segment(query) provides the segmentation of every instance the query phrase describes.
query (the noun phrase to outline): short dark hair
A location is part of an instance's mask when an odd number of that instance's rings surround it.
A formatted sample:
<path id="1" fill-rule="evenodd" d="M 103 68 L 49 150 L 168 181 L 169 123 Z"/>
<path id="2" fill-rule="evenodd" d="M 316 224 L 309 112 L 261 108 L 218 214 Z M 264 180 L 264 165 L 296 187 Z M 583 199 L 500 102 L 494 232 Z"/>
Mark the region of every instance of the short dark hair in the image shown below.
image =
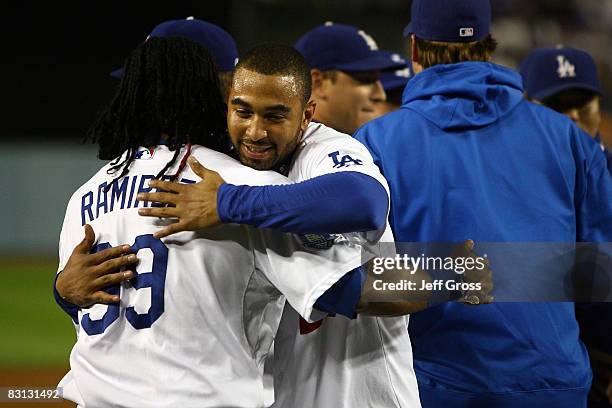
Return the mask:
<path id="1" fill-rule="evenodd" d="M 293 47 L 288 45 L 275 43 L 266 43 L 254 47 L 241 58 L 236 66 L 234 72 L 242 68 L 256 72 L 265 75 L 288 75 L 294 77 L 296 82 L 302 94 L 304 105 L 310 100 L 312 83 L 309 65 L 303 56 Z"/>
<path id="2" fill-rule="evenodd" d="M 416 45 L 418 53 L 419 64 L 425 69 L 435 65 L 444 64 L 450 64 L 471 61 L 489 61 L 493 53 L 497 47 L 497 42 L 490 33 L 486 38 L 478 41 L 461 43 L 430 41 L 416 38 Z"/>
<path id="3" fill-rule="evenodd" d="M 106 160 L 116 159 L 111 164 L 109 175 L 122 170 L 116 181 L 128 173 L 130 165 L 135 159 L 138 146 L 151 147 L 159 144 L 162 134 L 166 135 L 165 144 L 175 153 L 173 158 L 156 177 L 161 177 L 176 161 L 182 145 L 189 143 L 199 144 L 223 152 L 230 149 L 227 140 L 226 108 L 220 92 L 218 75 L 214 60 L 209 51 L 199 44 L 190 40 L 177 37 L 165 38 L 151 37 L 132 52 L 125 62 L 123 76 L 114 96 L 98 117 L 89 131 L 88 138 L 99 144 L 99 158 Z M 127 150 L 127 156 L 122 155 Z"/>

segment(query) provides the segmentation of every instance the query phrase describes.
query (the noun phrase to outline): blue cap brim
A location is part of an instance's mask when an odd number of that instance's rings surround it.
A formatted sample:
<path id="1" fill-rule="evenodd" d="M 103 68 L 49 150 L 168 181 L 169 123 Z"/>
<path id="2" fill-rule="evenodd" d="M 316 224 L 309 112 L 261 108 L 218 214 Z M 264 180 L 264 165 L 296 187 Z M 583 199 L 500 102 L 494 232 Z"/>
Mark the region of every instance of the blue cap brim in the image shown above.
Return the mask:
<path id="1" fill-rule="evenodd" d="M 383 87 L 385 91 L 390 91 L 399 88 L 404 88 L 408 82 L 410 78 L 395 76 L 395 75 L 391 78 L 390 76 L 389 78 L 385 77 L 381 77 L 381 82 Z"/>
<path id="2" fill-rule="evenodd" d="M 596 94 L 601 95 L 601 90 L 593 86 L 587 84 L 575 83 L 566 83 L 537 92 L 533 94 L 528 95 L 529 99 L 534 99 L 540 101 L 542 101 L 556 94 L 570 89 L 585 90 L 590 91 Z"/>
<path id="3" fill-rule="evenodd" d="M 409 23 L 403 30 L 403 37 L 406 38 L 410 37 L 413 32 L 412 25 L 412 23 Z"/>
<path id="4" fill-rule="evenodd" d="M 123 68 L 119 68 L 119 69 L 114 70 L 110 72 L 110 76 L 117 79 L 121 79 L 123 75 Z"/>
<path id="5" fill-rule="evenodd" d="M 343 71 L 350 72 L 381 71 L 401 69 L 405 67 L 405 64 L 392 61 L 381 53 L 361 60 L 349 63 L 335 65 L 333 68 Z"/>

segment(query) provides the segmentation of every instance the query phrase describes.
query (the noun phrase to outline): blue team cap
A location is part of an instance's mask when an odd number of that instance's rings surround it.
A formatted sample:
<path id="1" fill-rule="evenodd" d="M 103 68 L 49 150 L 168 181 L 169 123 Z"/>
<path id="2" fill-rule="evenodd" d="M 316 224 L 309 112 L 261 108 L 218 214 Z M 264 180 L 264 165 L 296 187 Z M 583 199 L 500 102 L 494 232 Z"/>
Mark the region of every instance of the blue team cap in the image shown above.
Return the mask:
<path id="1" fill-rule="evenodd" d="M 229 33 L 217 25 L 191 17 L 185 19 L 165 21 L 156 26 L 147 38 L 152 37 L 182 37 L 199 43 L 208 49 L 214 58 L 219 72 L 229 72 L 233 70 L 238 60 L 238 51 L 234 40 Z M 124 69 L 121 68 L 111 72 L 111 76 L 117 78 L 121 78 Z"/>
<path id="2" fill-rule="evenodd" d="M 521 63 L 520 72 L 523 78 L 524 88 L 529 98 L 542 101 L 560 92 L 570 89 L 581 89 L 590 91 L 601 95 L 601 88 L 595 62 L 587 52 L 573 48 L 558 47 L 536 49 Z"/>
<path id="3" fill-rule="evenodd" d="M 470 42 L 484 39 L 490 33 L 491 15 L 491 9 L 490 0 L 413 0 L 411 10 L 411 23 L 403 30 L 404 38 L 414 34 L 419 38 L 425 40 L 447 42 Z"/>
<path id="4" fill-rule="evenodd" d="M 404 88 L 412 76 L 413 74 L 411 62 L 397 53 L 386 51 L 382 52 L 391 60 L 402 64 L 402 68 L 392 71 L 385 71 L 380 74 L 380 80 L 385 91 L 389 91 L 400 88 Z"/>
<path id="5" fill-rule="evenodd" d="M 296 42 L 295 47 L 305 58 L 311 67 L 323 70 L 335 69 L 347 72 L 354 72 L 375 71 L 401 68 L 401 64 L 393 61 L 385 56 L 379 49 L 373 38 L 362 30 L 348 25 L 328 22 L 307 32 Z"/>

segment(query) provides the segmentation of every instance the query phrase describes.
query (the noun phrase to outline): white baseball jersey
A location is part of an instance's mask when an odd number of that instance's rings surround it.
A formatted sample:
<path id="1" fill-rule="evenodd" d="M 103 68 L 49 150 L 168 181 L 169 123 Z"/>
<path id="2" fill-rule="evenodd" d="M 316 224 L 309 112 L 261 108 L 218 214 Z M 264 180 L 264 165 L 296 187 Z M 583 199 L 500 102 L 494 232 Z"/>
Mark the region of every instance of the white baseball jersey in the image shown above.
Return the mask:
<path id="1" fill-rule="evenodd" d="M 90 223 L 96 234 L 97 250 L 122 244 L 130 244 L 140 260 L 136 270 L 137 276 L 129 282 L 108 290 L 121 296 L 119 305 L 96 305 L 78 312 L 77 341 L 70 355 L 71 370 L 59 384 L 64 390 L 64 397 L 78 403 L 82 408 L 103 407 L 260 407 L 266 405 L 262 374 L 263 363 L 281 316 L 285 297 L 307 319 L 312 320 L 312 306 L 318 297 L 344 274 L 360 265 L 362 256 L 356 246 L 335 246 L 329 251 L 311 253 L 303 248 L 292 236 L 238 225 L 227 225 L 201 232 L 184 232 L 159 240 L 151 234 L 160 229 L 161 219 L 138 216 L 137 210 L 150 204 L 136 200 L 138 191 L 148 191 L 147 184 L 171 158 L 173 153 L 164 146 L 148 149 L 140 149 L 129 173 L 105 192 L 105 188 L 112 178 L 106 166 L 75 192 L 69 202 L 60 238 L 60 261 L 58 271 L 63 269 L 74 248 L 84 237 L 83 224 Z M 286 184 L 288 179 L 276 173 L 257 171 L 243 166 L 227 156 L 196 145 L 192 153 L 204 166 L 219 172 L 226 181 L 235 184 Z M 181 183 L 197 182 L 198 178 L 188 167 L 181 175 Z M 167 174 L 176 171 L 177 164 Z"/>
<path id="2" fill-rule="evenodd" d="M 275 408 L 308 408 L 331 407 L 335 408 L 376 407 L 420 407 L 417 383 L 412 364 L 412 350 L 407 330 L 408 316 L 389 318 L 359 316 L 353 320 L 340 316 L 326 318 L 321 327 L 309 334 L 299 335 L 299 314 L 291 307 L 286 305 L 274 345 L 274 371 Z M 303 137 L 302 144 L 289 172 L 289 178 L 297 183 L 325 174 L 343 171 L 354 171 L 366 174 L 381 182 L 388 192 L 388 186 L 367 149 L 360 143 L 351 137 L 318 123 L 311 123 Z M 344 234 L 346 238 L 374 245 L 377 240 L 393 242 L 393 236 L 388 225 L 384 231 L 375 231 L 364 234 Z"/>

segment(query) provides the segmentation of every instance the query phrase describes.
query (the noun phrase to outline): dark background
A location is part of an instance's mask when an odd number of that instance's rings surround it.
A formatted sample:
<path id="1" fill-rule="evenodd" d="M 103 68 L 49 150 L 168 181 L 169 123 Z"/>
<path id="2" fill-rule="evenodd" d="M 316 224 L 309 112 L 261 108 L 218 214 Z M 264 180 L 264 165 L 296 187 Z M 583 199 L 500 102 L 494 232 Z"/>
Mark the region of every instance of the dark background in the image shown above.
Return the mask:
<path id="1" fill-rule="evenodd" d="M 3 140 L 20 141 L 43 139 L 82 138 L 97 112 L 112 95 L 116 82 L 107 74 L 113 69 L 120 67 L 126 55 L 161 21 L 192 16 L 218 24 L 233 35 L 241 52 L 262 41 L 280 41 L 292 43 L 307 30 L 328 20 L 355 25 L 370 33 L 382 48 L 403 52 L 402 28 L 409 20 L 410 0 L 303 0 L 230 0 L 223 2 L 190 1 L 157 3 L 137 1 L 29 2 L 11 2 L 6 4 L 1 25 L 2 50 L 0 57 L 2 92 L 0 111 L 3 117 L 0 133 Z M 495 22 L 493 33 L 501 43 L 496 61 L 513 67 L 536 45 L 549 46 L 560 42 L 585 48 L 598 58 L 602 80 L 610 85 L 612 58 L 612 0 L 557 1 L 553 0 L 492 0 Z M 604 99 L 605 107 L 609 110 L 609 101 Z"/>

